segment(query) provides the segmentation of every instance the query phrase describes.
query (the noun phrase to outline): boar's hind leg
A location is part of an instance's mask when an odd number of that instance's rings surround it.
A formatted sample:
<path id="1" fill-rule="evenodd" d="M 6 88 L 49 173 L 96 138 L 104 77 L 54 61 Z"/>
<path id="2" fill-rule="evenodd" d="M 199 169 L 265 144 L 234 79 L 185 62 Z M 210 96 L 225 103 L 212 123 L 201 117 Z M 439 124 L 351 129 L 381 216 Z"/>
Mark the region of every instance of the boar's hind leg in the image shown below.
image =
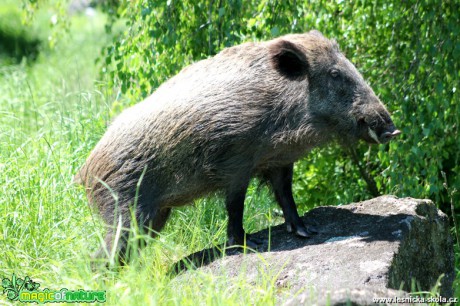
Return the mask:
<path id="1" fill-rule="evenodd" d="M 245 196 L 248 184 L 248 180 L 245 184 L 242 184 L 236 188 L 228 188 L 226 196 L 226 206 L 228 214 L 228 225 L 227 229 L 228 235 L 228 241 L 229 245 L 245 245 L 250 248 L 255 249 L 257 248 L 257 243 L 247 238 L 245 232 L 243 228 L 243 218 L 244 204 Z"/>
<path id="2" fill-rule="evenodd" d="M 138 251 L 145 246 L 146 242 L 141 238 L 128 242 L 130 238 L 130 231 L 131 223 L 128 219 L 123 222 L 121 231 L 118 239 L 116 242 L 116 257 L 120 265 L 122 265 L 128 262 L 133 253 Z M 144 233 L 148 233 L 153 237 L 161 231 L 170 215 L 171 209 L 169 208 L 163 208 L 154 213 L 146 214 L 149 217 L 141 217 L 137 216 L 136 220 L 138 225 L 144 225 Z M 93 258 L 107 258 L 106 252 L 112 253 L 115 242 L 117 228 L 115 226 L 109 229 L 104 240 L 106 247 L 107 251 L 104 248 L 100 248 Z"/>
<path id="3" fill-rule="evenodd" d="M 162 208 L 151 210 L 151 208 L 147 209 L 144 213 L 138 206 L 138 213 L 136 217 L 137 224 L 139 227 L 144 226 L 140 231 L 142 235 L 130 240 L 128 244 L 124 243 L 121 250 L 119 254 L 119 259 L 124 261 L 128 260 L 134 253 L 139 251 L 146 246 L 146 242 L 143 235 L 149 235 L 153 238 L 162 230 L 166 223 L 170 215 L 171 208 Z"/>
<path id="4" fill-rule="evenodd" d="M 306 227 L 298 214 L 295 202 L 293 197 L 292 190 L 293 164 L 290 164 L 289 166 L 271 169 L 265 175 L 271 185 L 278 203 L 283 211 L 288 232 L 294 231 L 298 236 L 305 237 L 310 237 L 310 234 L 314 234 L 318 231 L 312 226 Z"/>
<path id="5" fill-rule="evenodd" d="M 116 252 L 116 256 L 120 264 L 126 263 L 127 255 L 126 253 L 127 249 L 127 244 L 129 236 L 129 232 L 125 230 L 121 230 L 117 241 L 116 242 L 117 236 L 117 229 L 116 225 L 109 227 L 106 235 L 104 241 L 104 246 L 99 248 L 99 250 L 92 256 L 93 260 L 98 260 L 102 259 L 102 260 L 106 261 L 108 256 L 114 251 Z M 126 224 L 122 224 L 122 228 L 129 228 L 129 223 L 123 222 Z M 115 250 L 112 249 L 116 246 Z"/>
<path id="6" fill-rule="evenodd" d="M 171 212 L 171 208 L 163 208 L 158 211 L 154 218 L 149 219 L 144 223 L 147 229 L 151 229 L 150 234 L 153 237 L 161 231 L 165 225 L 169 217 Z"/>

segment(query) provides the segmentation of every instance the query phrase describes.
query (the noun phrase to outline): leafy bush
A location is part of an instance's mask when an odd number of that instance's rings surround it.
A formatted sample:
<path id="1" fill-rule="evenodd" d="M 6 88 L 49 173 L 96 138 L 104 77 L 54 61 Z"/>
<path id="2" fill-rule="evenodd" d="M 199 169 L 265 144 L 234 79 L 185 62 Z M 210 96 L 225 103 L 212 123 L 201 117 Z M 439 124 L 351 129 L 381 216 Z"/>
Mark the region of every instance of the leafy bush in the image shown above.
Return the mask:
<path id="1" fill-rule="evenodd" d="M 71 179 L 103 132 L 112 112 L 117 112 L 128 103 L 112 104 L 111 87 L 105 87 L 104 79 L 93 87 L 94 67 L 92 61 L 100 46 L 105 44 L 106 36 L 101 33 L 103 20 L 73 19 L 68 32 L 54 49 L 45 50 L 33 67 L 18 65 L 3 67 L 0 62 L 0 171 L 0 189 L 3 196 L 0 201 L 0 239 L 4 244 L 0 274 L 7 276 L 16 272 L 40 278 L 44 284 L 70 288 L 76 287 L 107 290 L 109 305 L 186 304 L 203 301 L 213 304 L 274 304 L 285 291 L 273 286 L 277 278 L 271 273 L 249 284 L 242 270 L 240 280 L 229 285 L 224 276 L 214 278 L 199 271 L 189 279 L 172 278 L 166 273 L 168 266 L 190 253 L 226 239 L 225 207 L 213 199 L 200 200 L 195 207 L 175 210 L 167 229 L 142 254 L 140 262 L 114 272 L 94 273 L 88 262 L 89 254 L 98 248 L 102 226 L 90 211 L 83 191 L 74 189 Z M 361 147 L 356 151 L 361 166 L 371 175 L 380 193 L 393 192 L 399 195 L 427 196 L 447 202 L 438 170 L 446 170 L 449 188 L 458 187 L 458 155 L 455 142 L 458 132 L 458 89 L 450 91 L 458 82 L 458 44 L 453 38 L 458 36 L 458 5 L 437 3 L 421 0 L 419 4 L 411 2 L 375 5 L 360 2 L 350 5 L 343 3 L 289 4 L 269 2 L 208 2 L 200 8 L 211 10 L 211 24 L 204 26 L 210 15 L 191 10 L 193 5 L 186 2 L 137 1 L 137 5 L 124 3 L 114 6 L 122 20 L 128 21 L 128 31 L 117 40 L 118 46 L 106 49 L 112 69 L 107 72 L 124 86 L 124 94 L 135 103 L 188 63 L 214 54 L 224 47 L 246 40 L 260 40 L 290 32 L 302 32 L 316 27 L 327 35 L 338 39 L 347 55 L 352 58 L 392 110 L 398 125 L 406 129 L 404 137 L 388 146 Z M 330 146 L 314 152 L 297 165 L 296 194 L 304 209 L 311 205 L 343 203 L 371 195 L 355 162 L 338 147 Z M 246 204 L 245 228 L 250 232 L 282 220 L 269 202 L 267 189 L 251 184 Z M 170 23 L 165 12 L 171 6 L 180 6 L 176 19 L 185 14 L 180 24 Z M 52 10 L 45 5 L 40 13 L 42 28 L 49 28 Z M 32 4 L 31 14 L 38 3 L 51 2 L 59 4 L 60 0 L 26 0 Z M 148 29 L 153 30 L 156 21 L 163 26 L 154 38 L 149 36 Z M 162 43 L 163 36 L 177 31 L 176 40 Z M 39 32 L 42 39 L 54 36 L 53 29 Z M 455 282 L 456 296 L 460 296 L 460 273 Z M 437 93 L 436 82 L 442 82 L 443 89 Z M 61 27 L 65 17 L 58 18 L 57 27 Z M 434 123 L 427 136 L 423 129 Z M 423 187 L 437 185 L 438 192 Z M 433 54 L 425 51 L 432 47 L 436 48 Z M 127 79 L 122 71 L 133 73 Z M 60 8 L 64 15 L 66 0 Z M 130 70 L 129 61 L 137 64 Z M 460 257 L 457 249 L 457 268 Z"/>
<path id="2" fill-rule="evenodd" d="M 447 173 L 447 185 L 451 188 L 460 186 L 458 133 L 460 112 L 458 91 L 460 64 L 460 44 L 457 39 L 460 33 L 459 4 L 453 1 L 386 1 L 381 3 L 366 1 L 347 2 L 343 1 L 296 1 L 292 2 L 272 1 L 244 1 L 239 0 L 221 1 L 174 1 L 145 0 L 138 2 L 121 3 L 118 7 L 118 14 L 127 21 L 127 31 L 105 50 L 105 61 L 114 69 L 107 71 L 121 87 L 122 92 L 133 98 L 132 103 L 148 95 L 163 82 L 193 61 L 212 56 L 225 47 L 253 40 L 262 40 L 293 32 L 305 32 L 314 28 L 323 32 L 326 36 L 337 39 L 343 51 L 357 66 L 392 113 L 396 124 L 403 132 L 403 136 L 389 145 L 375 147 L 359 146 L 354 159 L 346 151 L 334 146 L 314 151 L 302 162 L 297 165 L 296 191 L 299 202 L 308 206 L 342 203 L 366 198 L 377 193 L 391 193 L 401 196 L 428 197 L 436 201 L 444 210 L 448 210 L 449 197 L 443 186 L 442 172 Z M 369 175 L 368 184 L 358 178 Z M 459 203 L 456 193 L 455 203 Z"/>

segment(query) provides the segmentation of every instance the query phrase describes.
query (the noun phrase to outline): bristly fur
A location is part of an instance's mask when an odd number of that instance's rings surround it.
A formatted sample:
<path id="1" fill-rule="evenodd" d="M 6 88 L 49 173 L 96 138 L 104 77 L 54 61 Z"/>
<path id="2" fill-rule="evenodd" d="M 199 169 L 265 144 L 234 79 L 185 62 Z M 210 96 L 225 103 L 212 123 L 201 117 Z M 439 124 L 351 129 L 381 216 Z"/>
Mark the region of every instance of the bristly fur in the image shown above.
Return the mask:
<path id="1" fill-rule="evenodd" d="M 149 98 L 126 110 L 115 119 L 90 155 L 74 180 L 86 186 L 89 201 L 97 207 L 110 225 L 120 214 L 123 218 L 123 226 L 129 227 L 130 221 L 129 209 L 134 203 L 138 224 L 147 226 L 156 231 L 161 230 L 169 214 L 170 208 L 186 204 L 211 192 L 222 190 L 229 194 L 245 185 L 250 178 L 288 167 L 314 147 L 328 142 L 336 136 L 349 140 L 368 137 L 367 126 L 361 126 L 365 121 L 372 124 L 372 130 L 379 132 L 391 123 L 387 111 L 354 67 L 340 52 L 337 44 L 316 31 L 310 33 L 289 35 L 265 42 L 244 44 L 226 49 L 214 57 L 196 63 L 186 68 L 161 86 Z M 340 70 L 340 78 L 331 79 L 330 69 Z M 109 246 L 113 237 L 110 231 L 106 241 Z"/>

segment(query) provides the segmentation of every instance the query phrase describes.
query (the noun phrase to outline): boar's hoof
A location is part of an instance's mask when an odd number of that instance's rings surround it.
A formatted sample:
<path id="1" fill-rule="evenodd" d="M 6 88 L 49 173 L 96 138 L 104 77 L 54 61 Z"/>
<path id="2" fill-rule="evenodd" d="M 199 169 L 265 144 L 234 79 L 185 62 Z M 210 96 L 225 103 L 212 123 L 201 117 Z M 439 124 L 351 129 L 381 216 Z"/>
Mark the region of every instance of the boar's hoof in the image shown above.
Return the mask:
<path id="1" fill-rule="evenodd" d="M 306 227 L 304 226 L 294 226 L 292 223 L 288 222 L 286 224 L 288 233 L 292 233 L 295 227 L 295 234 L 298 236 L 306 238 L 310 238 L 312 234 L 313 235 L 318 233 L 318 229 L 314 226 L 310 226 L 312 225 Z"/>
<path id="2" fill-rule="evenodd" d="M 312 225 L 309 225 L 305 228 L 307 228 L 307 232 L 312 235 L 318 234 L 319 232 L 318 228 L 317 227 Z"/>
<path id="3" fill-rule="evenodd" d="M 263 240 L 255 238 L 250 239 L 248 238 L 247 238 L 243 241 L 239 241 L 239 239 L 236 239 L 232 237 L 228 239 L 228 241 L 227 245 L 230 246 L 245 247 L 250 249 L 257 250 L 262 243 L 263 245 Z"/>

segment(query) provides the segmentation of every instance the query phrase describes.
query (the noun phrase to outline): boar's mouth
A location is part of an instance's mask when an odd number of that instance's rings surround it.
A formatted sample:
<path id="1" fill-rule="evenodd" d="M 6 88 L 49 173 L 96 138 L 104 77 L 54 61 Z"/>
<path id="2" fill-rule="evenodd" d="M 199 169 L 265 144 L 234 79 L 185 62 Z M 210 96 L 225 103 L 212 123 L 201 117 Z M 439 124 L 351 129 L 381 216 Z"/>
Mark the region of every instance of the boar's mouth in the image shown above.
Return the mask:
<path id="1" fill-rule="evenodd" d="M 383 144 L 387 143 L 394 138 L 402 133 L 401 131 L 395 128 L 394 124 L 390 120 L 387 122 L 381 122 L 378 124 L 367 124 L 366 119 L 358 119 L 358 137 L 369 143 L 374 144 Z"/>

